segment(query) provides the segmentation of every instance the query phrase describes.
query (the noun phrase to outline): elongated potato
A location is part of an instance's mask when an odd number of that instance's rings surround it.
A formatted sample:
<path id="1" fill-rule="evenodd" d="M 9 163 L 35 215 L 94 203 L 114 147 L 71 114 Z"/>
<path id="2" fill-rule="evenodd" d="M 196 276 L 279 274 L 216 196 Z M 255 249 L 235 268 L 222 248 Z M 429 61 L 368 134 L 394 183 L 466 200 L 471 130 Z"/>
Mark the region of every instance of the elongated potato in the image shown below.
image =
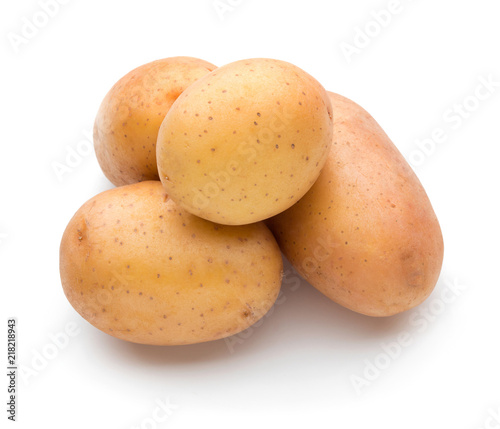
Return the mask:
<path id="1" fill-rule="evenodd" d="M 121 78 L 106 95 L 100 106 L 94 125 L 94 143 L 97 159 L 106 177 L 117 186 L 150 180 L 159 180 L 156 158 L 156 142 L 159 128 L 165 116 L 174 102 L 183 91 L 194 82 L 216 68 L 213 64 L 200 59 L 189 57 L 171 57 L 147 63 L 133 70 Z"/>
<path id="2" fill-rule="evenodd" d="M 165 193 L 160 182 L 150 181 L 117 188 L 101 193 L 84 204 L 72 218 L 63 235 L 60 250 L 60 272 L 64 291 L 72 306 L 87 320 L 96 327 L 113 336 L 136 343 L 163 345 L 187 344 L 219 339 L 244 330 L 262 317 L 272 306 L 280 289 L 282 265 L 281 253 L 269 229 L 262 223 L 239 227 L 221 226 L 191 215 L 178 207 Z"/>
<path id="3" fill-rule="evenodd" d="M 405 160 L 375 120 L 362 108 L 352 101 L 337 94 L 329 93 L 332 102 L 334 118 L 334 138 L 329 157 L 319 178 L 309 192 L 294 206 L 268 221 L 283 252 L 303 277 L 324 294 L 336 302 L 354 311 L 372 316 L 389 316 L 409 309 L 423 302 L 435 287 L 441 268 L 443 255 L 443 241 L 439 224 L 430 202 L 420 182 Z"/>

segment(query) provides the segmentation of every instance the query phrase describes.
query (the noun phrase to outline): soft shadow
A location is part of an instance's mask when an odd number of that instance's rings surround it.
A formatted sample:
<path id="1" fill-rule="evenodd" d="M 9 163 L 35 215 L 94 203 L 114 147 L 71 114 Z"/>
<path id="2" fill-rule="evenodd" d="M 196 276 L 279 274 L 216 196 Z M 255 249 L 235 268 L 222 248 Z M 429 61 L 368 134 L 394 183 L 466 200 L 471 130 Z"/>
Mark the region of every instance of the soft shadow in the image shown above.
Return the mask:
<path id="1" fill-rule="evenodd" d="M 138 344 L 118 339 L 92 328 L 93 339 L 101 350 L 106 349 L 106 353 L 114 354 L 123 359 L 145 363 L 151 365 L 193 365 L 204 362 L 226 359 L 231 357 L 224 339 L 208 342 L 190 345 L 168 346 L 159 346 Z"/>

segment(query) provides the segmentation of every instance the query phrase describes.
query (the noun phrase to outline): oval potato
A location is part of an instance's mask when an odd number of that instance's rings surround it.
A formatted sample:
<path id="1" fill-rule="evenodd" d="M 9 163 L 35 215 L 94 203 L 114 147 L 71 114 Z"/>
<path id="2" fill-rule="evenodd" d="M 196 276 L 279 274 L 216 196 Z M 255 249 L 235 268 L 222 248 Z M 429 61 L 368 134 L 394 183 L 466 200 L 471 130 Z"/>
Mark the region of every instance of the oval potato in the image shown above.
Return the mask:
<path id="1" fill-rule="evenodd" d="M 151 62 L 135 69 L 120 79 L 107 94 L 101 104 L 94 125 L 94 143 L 96 155 L 103 172 L 114 185 L 119 186 L 149 180 L 159 180 L 156 158 L 156 142 L 159 128 L 166 114 L 176 99 L 189 85 L 216 68 L 214 65 L 200 59 L 188 57 L 172 57 Z"/>
<path id="2" fill-rule="evenodd" d="M 162 123 L 158 136 L 157 155 L 160 178 L 171 198 L 188 211 L 203 218 L 224 224 L 240 225 L 263 220 L 288 208 L 301 198 L 316 180 L 326 159 L 332 138 L 332 119 L 330 102 L 325 90 L 315 79 L 299 68 L 286 62 L 269 59 L 249 59 L 235 62 L 219 68 L 193 84 L 176 101 Z"/>
<path id="3" fill-rule="evenodd" d="M 113 189 L 93 197 L 77 211 L 65 230 L 60 247 L 60 272 L 64 291 L 71 305 L 91 324 L 112 336 L 136 343 L 162 345 L 189 344 L 219 339 L 244 330 L 262 317 L 272 306 L 280 289 L 282 270 L 282 257 L 276 242 L 268 228 L 262 223 L 239 227 L 217 225 L 192 215 L 179 208 L 165 193 L 159 181 L 148 181 Z"/>
<path id="4" fill-rule="evenodd" d="M 354 311 L 372 316 L 389 316 L 409 309 L 423 302 L 430 294 L 438 280 L 443 258 L 443 239 L 438 221 L 423 187 L 410 167 L 386 134 L 369 113 L 352 101 L 339 95 L 330 93 L 334 115 L 334 136 L 332 148 L 322 173 L 310 191 L 293 207 L 268 221 L 283 252 L 300 274 L 321 292 L 336 302 Z"/>

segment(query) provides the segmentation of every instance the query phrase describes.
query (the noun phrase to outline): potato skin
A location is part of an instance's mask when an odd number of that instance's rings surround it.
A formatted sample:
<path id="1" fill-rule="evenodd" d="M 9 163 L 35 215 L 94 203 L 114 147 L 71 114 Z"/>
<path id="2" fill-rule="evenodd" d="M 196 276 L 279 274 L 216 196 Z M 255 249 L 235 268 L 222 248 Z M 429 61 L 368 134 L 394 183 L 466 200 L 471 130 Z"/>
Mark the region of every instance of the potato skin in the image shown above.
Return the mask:
<path id="1" fill-rule="evenodd" d="M 240 225 L 263 220 L 288 208 L 301 198 L 316 180 L 326 159 L 332 138 L 332 121 L 330 101 L 324 88 L 313 78 L 298 67 L 282 61 L 258 58 L 235 62 L 219 68 L 193 84 L 176 101 L 162 123 L 158 136 L 157 155 L 160 178 L 169 195 L 182 207 L 200 217 L 223 224 Z"/>
<path id="2" fill-rule="evenodd" d="M 159 128 L 166 114 L 176 99 L 189 85 L 216 68 L 213 64 L 192 57 L 172 57 L 151 62 L 135 69 L 120 79 L 107 94 L 101 104 L 94 125 L 94 145 L 98 161 L 105 175 L 114 185 L 119 186 L 147 180 L 159 180 L 156 159 L 156 141 Z"/>
<path id="3" fill-rule="evenodd" d="M 332 148 L 322 173 L 312 188 L 296 205 L 267 222 L 286 256 L 303 277 L 330 299 L 354 311 L 371 316 L 389 316 L 409 309 L 423 302 L 430 294 L 438 280 L 443 258 L 443 240 L 439 224 L 430 202 L 420 182 L 403 157 L 371 115 L 353 101 L 330 92 L 334 115 L 334 136 Z"/>
<path id="4" fill-rule="evenodd" d="M 159 181 L 148 181 L 109 190 L 92 198 L 77 211 L 65 230 L 60 247 L 60 272 L 65 295 L 76 311 L 97 328 L 115 337 L 137 343 L 156 345 L 175 345 L 196 343 L 219 339 L 244 330 L 262 317 L 272 306 L 280 289 L 282 270 L 281 254 L 273 235 L 263 223 L 239 227 L 217 225 L 192 215 L 179 208 L 166 194 Z"/>

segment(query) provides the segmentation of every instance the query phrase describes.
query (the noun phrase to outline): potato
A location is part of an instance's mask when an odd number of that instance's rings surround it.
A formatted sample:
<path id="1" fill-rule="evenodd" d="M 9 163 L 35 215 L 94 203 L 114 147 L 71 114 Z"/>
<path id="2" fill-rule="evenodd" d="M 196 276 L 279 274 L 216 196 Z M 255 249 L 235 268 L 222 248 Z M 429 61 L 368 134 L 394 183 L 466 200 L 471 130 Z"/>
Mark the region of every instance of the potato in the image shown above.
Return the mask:
<path id="1" fill-rule="evenodd" d="M 148 181 L 113 189 L 97 195 L 82 206 L 70 221 L 63 235 L 60 250 L 60 272 L 64 291 L 71 305 L 91 324 L 112 336 L 136 343 L 159 345 L 174 345 L 195 343 L 219 339 L 244 330 L 258 320 L 272 307 L 280 288 L 282 268 L 281 254 L 273 235 L 263 223 L 239 227 L 218 225 L 192 215 L 179 208 L 165 193 L 159 181 Z"/>
<path id="2" fill-rule="evenodd" d="M 117 186 L 148 180 L 159 180 L 156 159 L 156 142 L 159 128 L 166 114 L 176 99 L 190 84 L 216 68 L 214 65 L 199 59 L 187 57 L 173 57 L 152 62 L 137 68 L 120 79 L 107 94 L 100 107 L 94 124 L 94 142 L 97 158 L 106 177 Z"/>
<path id="3" fill-rule="evenodd" d="M 332 117 L 330 101 L 323 87 L 309 75 L 294 65 L 282 61 L 267 59 L 251 59 L 232 63 L 218 69 L 196 82 L 180 96 L 164 119 L 158 135 L 157 155 L 160 178 L 170 197 L 188 211 L 203 218 L 223 224 L 240 225 L 263 220 L 288 208 L 301 198 L 316 180 L 326 159 L 332 138 Z"/>
<path id="4" fill-rule="evenodd" d="M 330 92 L 334 115 L 334 141 L 326 164 L 318 180 L 308 193 L 293 207 L 268 222 L 283 252 L 297 270 L 316 288 L 334 301 L 354 311 L 371 316 L 389 316 L 409 309 L 423 302 L 435 287 L 441 268 L 443 255 L 443 241 L 439 224 L 430 202 L 420 182 L 397 149 L 374 119 L 361 107 L 344 97 Z"/>

